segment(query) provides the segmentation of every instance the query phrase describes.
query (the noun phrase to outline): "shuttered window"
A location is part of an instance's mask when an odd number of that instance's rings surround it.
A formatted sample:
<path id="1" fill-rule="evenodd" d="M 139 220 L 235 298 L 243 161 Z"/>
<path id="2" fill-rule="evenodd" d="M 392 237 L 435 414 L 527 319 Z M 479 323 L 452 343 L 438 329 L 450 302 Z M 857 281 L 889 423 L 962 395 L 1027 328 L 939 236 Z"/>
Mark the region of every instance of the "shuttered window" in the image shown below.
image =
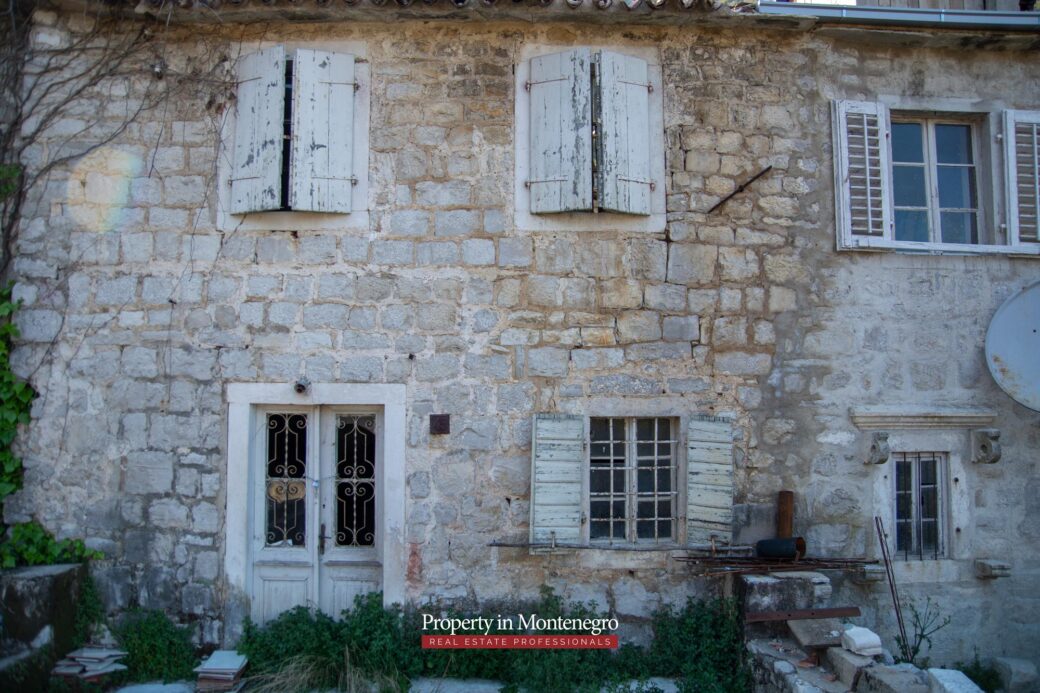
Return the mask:
<path id="1" fill-rule="evenodd" d="M 647 61 L 613 52 L 578 48 L 534 58 L 530 63 L 530 78 L 525 86 L 530 94 L 530 162 L 527 182 L 531 213 L 555 213 L 577 211 L 609 211 L 635 215 L 650 215 L 653 184 L 651 177 L 650 86 Z"/>
<path id="2" fill-rule="evenodd" d="M 681 455 L 680 421 L 668 418 L 589 418 L 560 414 L 537 414 L 533 421 L 530 543 L 536 547 L 580 545 L 657 544 L 673 546 L 685 537 L 689 545 L 728 544 L 732 541 L 733 472 L 732 467 L 732 428 L 730 422 L 714 417 L 698 417 L 686 423 L 686 451 Z"/>
<path id="3" fill-rule="evenodd" d="M 1003 116 L 1003 175 L 992 166 L 998 159 L 987 143 L 997 140 L 997 114 L 957 112 L 935 114 L 932 108 L 894 110 L 878 102 L 834 101 L 833 116 L 837 236 L 839 249 L 900 249 L 933 252 L 1040 254 L 1040 111 L 1004 111 Z M 984 209 L 993 201 L 997 209 Z"/>
<path id="4" fill-rule="evenodd" d="M 353 134 L 355 78 L 353 55 L 305 49 L 297 50 L 288 58 L 280 46 L 245 55 L 239 63 L 236 124 L 232 166 L 230 210 L 232 214 L 290 209 L 296 211 L 350 213 L 355 175 L 353 168 Z M 284 138 L 289 138 L 289 146 L 283 148 Z"/>
<path id="5" fill-rule="evenodd" d="M 1038 208 L 1040 204 L 1040 112 L 1006 111 L 1005 116 L 1005 157 L 1007 174 L 1008 226 L 1012 240 L 1022 244 L 1037 244 L 1040 240 L 1040 228 L 1038 224 Z"/>

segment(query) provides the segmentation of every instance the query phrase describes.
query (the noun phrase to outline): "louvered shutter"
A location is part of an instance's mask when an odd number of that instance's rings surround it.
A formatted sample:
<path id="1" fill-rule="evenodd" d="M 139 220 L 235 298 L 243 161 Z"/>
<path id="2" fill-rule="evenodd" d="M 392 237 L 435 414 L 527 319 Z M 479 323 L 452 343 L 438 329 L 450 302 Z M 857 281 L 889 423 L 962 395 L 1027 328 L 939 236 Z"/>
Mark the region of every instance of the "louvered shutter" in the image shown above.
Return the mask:
<path id="1" fill-rule="evenodd" d="M 1010 244 L 1040 243 L 1040 226 L 1038 222 L 1038 207 L 1040 203 L 1040 111 L 1005 111 L 1005 152 L 1007 199 L 1007 218 Z"/>
<path id="2" fill-rule="evenodd" d="M 559 53 L 537 57 L 530 61 L 530 73 L 527 87 L 530 93 L 530 163 L 527 183 L 530 193 L 530 209 L 532 213 L 545 213 L 592 210 L 592 138 L 591 53 L 588 48 L 579 48 Z"/>
<path id="3" fill-rule="evenodd" d="M 837 101 L 835 111 L 835 135 L 837 215 L 838 230 L 845 246 L 870 245 L 870 239 L 892 238 L 892 204 L 890 155 L 887 108 L 882 104 L 871 102 Z"/>
<path id="4" fill-rule="evenodd" d="M 279 46 L 252 53 L 241 58 L 238 67 L 238 76 L 234 146 L 232 158 L 231 189 L 229 209 L 232 214 L 273 210 L 281 208 L 281 184 L 285 87 L 285 73 L 284 50 Z"/>
<path id="5" fill-rule="evenodd" d="M 715 544 L 730 544 L 732 540 L 733 469 L 732 430 L 730 422 L 710 417 L 701 417 L 687 422 L 687 543 L 692 544 L 709 544 L 714 536 Z"/>
<path id="6" fill-rule="evenodd" d="M 597 177 L 597 188 L 600 192 L 599 208 L 603 210 L 640 215 L 650 215 L 651 209 L 650 132 L 649 79 L 647 62 L 641 59 L 607 51 L 601 51 L 596 60 L 598 78 L 595 83 L 597 92 L 599 125 L 597 143 L 599 149 Z"/>
<path id="7" fill-rule="evenodd" d="M 575 543 L 580 541 L 582 521 L 582 485 L 584 462 L 584 421 L 582 416 L 543 413 L 535 416 L 533 425 L 530 542 L 535 543 Z"/>
<path id="8" fill-rule="evenodd" d="M 297 211 L 350 213 L 353 190 L 353 141 L 355 65 L 353 55 L 323 51 L 299 49 L 294 54 L 294 71 L 290 181 L 290 206 Z"/>

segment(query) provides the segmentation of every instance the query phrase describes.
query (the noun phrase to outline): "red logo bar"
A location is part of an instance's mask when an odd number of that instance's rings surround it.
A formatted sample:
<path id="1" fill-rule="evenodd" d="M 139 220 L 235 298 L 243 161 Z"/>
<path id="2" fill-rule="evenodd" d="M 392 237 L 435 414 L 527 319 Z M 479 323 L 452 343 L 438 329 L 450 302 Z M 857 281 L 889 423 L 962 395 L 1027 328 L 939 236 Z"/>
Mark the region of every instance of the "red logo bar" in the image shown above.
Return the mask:
<path id="1" fill-rule="evenodd" d="M 422 649 L 618 649 L 618 635 L 598 635 L 566 634 L 564 635 L 422 635 Z"/>

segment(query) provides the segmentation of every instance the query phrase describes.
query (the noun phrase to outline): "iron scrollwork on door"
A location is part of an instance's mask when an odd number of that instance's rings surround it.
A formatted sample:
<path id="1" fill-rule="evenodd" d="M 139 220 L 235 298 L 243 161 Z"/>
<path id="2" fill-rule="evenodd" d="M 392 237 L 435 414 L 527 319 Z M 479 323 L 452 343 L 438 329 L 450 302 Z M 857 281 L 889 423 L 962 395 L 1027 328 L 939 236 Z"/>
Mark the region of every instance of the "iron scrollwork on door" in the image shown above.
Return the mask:
<path id="1" fill-rule="evenodd" d="M 308 417 L 304 414 L 272 413 L 267 415 L 266 516 L 266 546 L 304 546 L 306 531 L 306 495 L 307 439 Z"/>
<path id="2" fill-rule="evenodd" d="M 376 510 L 375 506 L 376 462 L 376 442 L 375 419 L 372 415 L 339 415 L 337 419 L 336 442 L 336 493 L 335 544 L 340 547 L 362 547 L 373 546 L 375 541 Z"/>

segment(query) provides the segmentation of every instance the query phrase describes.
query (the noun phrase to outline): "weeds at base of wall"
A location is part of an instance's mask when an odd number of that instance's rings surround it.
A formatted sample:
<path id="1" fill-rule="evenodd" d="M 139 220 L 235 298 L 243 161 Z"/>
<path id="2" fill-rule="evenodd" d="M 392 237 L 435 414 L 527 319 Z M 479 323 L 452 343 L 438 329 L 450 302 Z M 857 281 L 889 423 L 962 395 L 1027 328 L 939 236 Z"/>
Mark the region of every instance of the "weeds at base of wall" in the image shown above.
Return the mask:
<path id="1" fill-rule="evenodd" d="M 997 670 L 992 666 L 983 664 L 980 660 L 977 647 L 972 662 L 968 663 L 959 662 L 952 667 L 963 673 L 986 693 L 995 693 L 1003 688 L 1003 683 Z"/>
<path id="2" fill-rule="evenodd" d="M 129 653 L 123 662 L 129 668 L 125 673 L 125 679 L 135 681 L 161 679 L 165 682 L 194 678 L 193 669 L 198 662 L 188 629 L 177 625 L 162 611 L 134 611 L 125 615 L 112 630 L 120 647 Z"/>
<path id="3" fill-rule="evenodd" d="M 621 690 L 621 681 L 642 680 L 640 691 L 653 693 L 655 687 L 644 680 L 658 675 L 678 679 L 680 691 L 719 693 L 750 690 L 750 675 L 745 658 L 741 628 L 735 606 L 730 601 L 688 602 L 681 610 L 661 609 L 653 618 L 654 641 L 646 648 L 625 644 L 615 653 L 604 650 L 421 650 L 421 614 L 417 609 L 383 608 L 380 593 L 359 597 L 339 621 L 301 607 L 288 612 L 261 628 L 248 622 L 237 650 L 250 657 L 249 677 L 265 691 L 304 691 L 338 686 L 342 690 L 377 690 L 390 692 L 407 690 L 409 681 L 418 677 L 480 678 L 501 681 L 506 692 L 535 691 L 550 693 L 578 691 Z M 598 617 L 589 605 L 565 604 L 546 588 L 540 602 L 529 609 L 541 617 L 590 618 Z"/>

